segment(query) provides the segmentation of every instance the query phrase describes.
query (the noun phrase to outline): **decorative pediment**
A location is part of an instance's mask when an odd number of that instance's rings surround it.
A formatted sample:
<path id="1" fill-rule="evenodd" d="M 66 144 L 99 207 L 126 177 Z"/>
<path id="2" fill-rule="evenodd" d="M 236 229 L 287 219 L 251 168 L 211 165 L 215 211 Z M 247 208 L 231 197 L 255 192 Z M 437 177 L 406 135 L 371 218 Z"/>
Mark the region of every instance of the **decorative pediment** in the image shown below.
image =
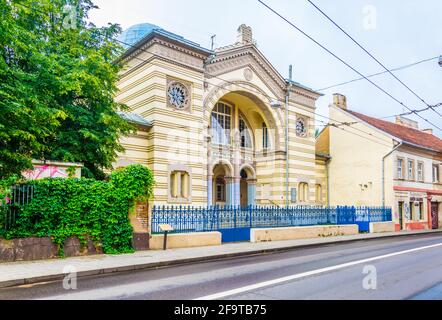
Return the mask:
<path id="1" fill-rule="evenodd" d="M 218 77 L 222 78 L 222 75 L 238 70 L 244 69 L 244 77 L 246 81 L 251 81 L 254 76 L 259 77 L 273 93 L 274 97 L 280 100 L 284 99 L 287 84 L 285 79 L 281 75 L 270 63 L 258 49 L 252 44 L 245 45 L 238 44 L 216 50 L 216 55 L 205 68 L 206 76 L 209 79 L 214 77 Z M 315 101 L 320 95 L 301 86 L 292 85 L 292 91 L 310 101 L 308 105 Z"/>
<path id="2" fill-rule="evenodd" d="M 284 97 L 285 81 L 281 75 L 277 72 L 257 49 L 254 45 L 247 45 L 245 46 L 232 46 L 217 52 L 216 56 L 206 67 L 206 74 L 207 78 L 216 77 L 241 69 L 250 70 L 245 72 L 245 78 L 250 77 L 250 72 L 251 71 L 256 75 L 261 78 L 262 81 L 267 84 L 272 91 L 278 98 Z"/>

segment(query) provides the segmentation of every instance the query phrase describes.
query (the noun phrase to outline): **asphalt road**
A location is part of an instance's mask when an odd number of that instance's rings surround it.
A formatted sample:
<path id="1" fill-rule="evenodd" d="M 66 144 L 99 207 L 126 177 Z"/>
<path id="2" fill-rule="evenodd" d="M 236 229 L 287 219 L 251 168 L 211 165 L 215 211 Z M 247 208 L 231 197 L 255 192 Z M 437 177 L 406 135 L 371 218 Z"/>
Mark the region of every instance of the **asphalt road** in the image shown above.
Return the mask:
<path id="1" fill-rule="evenodd" d="M 283 299 L 346 299 L 350 300 L 369 299 L 442 299 L 442 235 L 435 234 L 374 240 L 322 246 L 277 253 L 178 266 L 160 269 L 96 276 L 77 279 L 77 290 L 65 290 L 61 282 L 57 282 L 0 289 L 0 299 L 60 299 L 64 300 L 119 299 L 152 299 L 187 300 L 200 298 L 209 299 L 262 300 Z"/>

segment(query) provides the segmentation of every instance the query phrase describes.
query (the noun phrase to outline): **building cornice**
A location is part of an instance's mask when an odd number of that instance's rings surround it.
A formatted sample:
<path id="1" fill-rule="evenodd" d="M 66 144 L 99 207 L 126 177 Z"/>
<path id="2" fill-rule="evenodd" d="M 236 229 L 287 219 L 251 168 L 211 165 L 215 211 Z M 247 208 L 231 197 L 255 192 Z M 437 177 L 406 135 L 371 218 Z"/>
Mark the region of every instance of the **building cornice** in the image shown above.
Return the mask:
<path id="1" fill-rule="evenodd" d="M 212 54 L 205 49 L 201 48 L 201 50 L 194 47 L 173 39 L 167 37 L 154 31 L 138 43 L 130 48 L 124 53 L 120 59 L 121 61 L 126 62 L 132 59 L 140 54 L 140 53 L 148 51 L 148 48 L 157 43 L 170 48 L 189 55 L 197 58 L 202 60 L 206 59 Z M 147 53 L 156 54 L 153 52 L 149 52 Z"/>

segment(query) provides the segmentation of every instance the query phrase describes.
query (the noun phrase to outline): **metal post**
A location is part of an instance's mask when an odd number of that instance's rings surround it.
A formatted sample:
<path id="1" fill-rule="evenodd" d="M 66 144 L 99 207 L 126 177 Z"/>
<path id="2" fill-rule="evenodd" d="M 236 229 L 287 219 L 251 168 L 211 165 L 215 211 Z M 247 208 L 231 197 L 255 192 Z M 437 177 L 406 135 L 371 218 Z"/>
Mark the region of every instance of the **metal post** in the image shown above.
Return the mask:
<path id="1" fill-rule="evenodd" d="M 289 144 L 289 114 L 288 110 L 289 106 L 289 99 L 290 89 L 292 85 L 292 75 L 293 69 L 292 65 L 290 65 L 289 70 L 289 80 L 287 84 L 285 102 L 285 108 L 286 126 L 285 130 L 286 160 L 286 208 L 288 211 L 289 201 Z"/>
<path id="2" fill-rule="evenodd" d="M 382 206 L 386 207 L 384 206 L 386 205 L 385 194 L 385 162 L 387 158 L 403 145 L 403 142 L 401 142 L 397 145 L 388 153 L 382 158 L 382 183 L 381 187 L 382 191 Z"/>
<path id="3" fill-rule="evenodd" d="M 289 144 L 288 146 L 289 140 L 289 114 L 288 110 L 289 104 L 289 89 L 291 85 L 290 83 L 287 88 L 285 104 L 286 130 L 285 134 L 286 156 L 286 208 L 288 208 L 289 204 Z"/>
<path id="4" fill-rule="evenodd" d="M 167 250 L 167 239 L 168 231 L 166 231 L 165 230 L 164 235 L 163 250 Z"/>

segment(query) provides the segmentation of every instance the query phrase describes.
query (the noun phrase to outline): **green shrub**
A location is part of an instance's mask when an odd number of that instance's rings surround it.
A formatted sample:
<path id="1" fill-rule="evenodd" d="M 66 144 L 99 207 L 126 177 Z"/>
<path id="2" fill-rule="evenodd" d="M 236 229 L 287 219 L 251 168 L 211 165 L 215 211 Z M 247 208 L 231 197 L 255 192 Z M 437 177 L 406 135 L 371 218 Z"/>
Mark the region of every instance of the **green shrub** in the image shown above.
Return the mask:
<path id="1" fill-rule="evenodd" d="M 133 230 L 128 215 L 129 211 L 136 201 L 142 199 L 147 199 L 153 195 L 153 175 L 149 169 L 140 165 L 135 165 L 116 171 L 111 174 L 109 182 L 99 181 L 88 179 L 47 179 L 31 181 L 26 184 L 35 186 L 34 196 L 30 204 L 21 207 L 15 227 L 6 234 L 6 238 L 45 237 L 52 237 L 53 241 L 62 248 L 65 240 L 70 237 L 76 236 L 85 244 L 88 239 L 101 244 L 104 252 L 109 254 L 133 252 L 132 241 Z"/>

